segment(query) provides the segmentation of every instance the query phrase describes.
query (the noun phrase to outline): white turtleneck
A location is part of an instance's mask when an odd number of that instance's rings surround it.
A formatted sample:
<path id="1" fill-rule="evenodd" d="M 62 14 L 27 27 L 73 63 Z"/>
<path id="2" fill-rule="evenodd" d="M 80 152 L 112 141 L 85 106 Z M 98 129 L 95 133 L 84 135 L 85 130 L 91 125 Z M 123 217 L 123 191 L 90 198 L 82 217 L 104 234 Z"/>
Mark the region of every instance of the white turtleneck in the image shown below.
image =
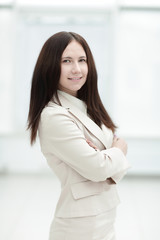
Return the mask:
<path id="1" fill-rule="evenodd" d="M 87 106 L 86 106 L 85 102 L 84 102 L 78 98 L 72 95 L 60 90 L 58 90 L 58 94 L 62 95 L 64 97 L 76 107 L 85 114 L 87 115 Z"/>

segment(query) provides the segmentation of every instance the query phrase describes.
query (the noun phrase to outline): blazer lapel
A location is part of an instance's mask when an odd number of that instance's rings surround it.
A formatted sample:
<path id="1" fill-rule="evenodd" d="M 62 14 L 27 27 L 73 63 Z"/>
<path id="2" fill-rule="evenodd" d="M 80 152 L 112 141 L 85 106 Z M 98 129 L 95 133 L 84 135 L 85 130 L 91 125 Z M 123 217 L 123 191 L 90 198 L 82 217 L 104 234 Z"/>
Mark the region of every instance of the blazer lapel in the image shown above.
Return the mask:
<path id="1" fill-rule="evenodd" d="M 81 123 L 97 138 L 101 141 L 103 145 L 107 148 L 107 143 L 103 132 L 99 126 L 87 116 L 81 112 L 77 109 L 73 108 L 68 108 L 67 110 L 77 118 L 78 118 Z"/>
<path id="2" fill-rule="evenodd" d="M 66 108 L 68 111 L 70 113 L 80 121 L 95 137 L 101 141 L 103 145 L 107 148 L 107 140 L 101 128 L 92 120 L 84 113 L 81 111 L 71 102 L 63 96 L 61 95 L 59 95 L 60 103 L 61 101 L 62 106 Z"/>

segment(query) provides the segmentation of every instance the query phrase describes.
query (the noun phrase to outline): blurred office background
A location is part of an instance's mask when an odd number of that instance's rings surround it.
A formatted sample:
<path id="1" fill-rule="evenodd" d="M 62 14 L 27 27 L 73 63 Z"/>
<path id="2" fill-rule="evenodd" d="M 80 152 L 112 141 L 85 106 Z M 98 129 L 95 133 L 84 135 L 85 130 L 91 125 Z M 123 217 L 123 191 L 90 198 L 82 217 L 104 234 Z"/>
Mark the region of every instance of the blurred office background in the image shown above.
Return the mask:
<path id="1" fill-rule="evenodd" d="M 160 210 L 159 202 L 160 196 L 160 93 L 160 0 L 83 0 L 79 1 L 67 0 L 0 0 L 0 134 L 0 240 L 37 240 L 47 239 L 48 231 L 60 189 L 58 181 L 47 165 L 45 160 L 40 151 L 39 141 L 31 148 L 29 142 L 29 134 L 26 130 L 26 124 L 29 104 L 30 84 L 35 63 L 42 46 L 49 37 L 58 31 L 73 31 L 82 35 L 88 42 L 94 55 L 99 77 L 99 91 L 105 106 L 119 128 L 117 134 L 125 138 L 129 144 L 128 157 L 132 166 L 126 177 L 119 186 L 120 197 L 122 201 L 118 211 L 117 224 L 117 240 L 155 240 L 160 239 L 160 235 L 158 226 Z"/>

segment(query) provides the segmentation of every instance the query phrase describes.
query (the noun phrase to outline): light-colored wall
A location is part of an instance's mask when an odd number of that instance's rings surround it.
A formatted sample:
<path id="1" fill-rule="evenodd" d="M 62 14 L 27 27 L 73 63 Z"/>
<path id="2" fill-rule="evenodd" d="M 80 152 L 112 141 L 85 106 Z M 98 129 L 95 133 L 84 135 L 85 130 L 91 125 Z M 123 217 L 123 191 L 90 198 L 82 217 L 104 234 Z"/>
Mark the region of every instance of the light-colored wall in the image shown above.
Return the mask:
<path id="1" fill-rule="evenodd" d="M 46 7 L 18 5 L 18 1 L 12 8 L 0 9 L 0 27 L 1 31 L 0 46 L 0 65 L 2 66 L 0 70 L 0 106 L 1 110 L 0 125 L 0 171 L 9 172 L 50 172 L 40 151 L 38 142 L 32 149 L 29 145 L 29 138 L 28 134 L 25 130 L 28 110 L 30 85 L 33 69 L 40 50 L 46 39 L 56 32 L 61 31 L 74 31 L 82 35 L 88 42 L 94 55 L 97 67 L 99 79 L 99 90 L 104 104 L 119 128 L 117 133 L 126 138 L 129 146 L 128 158 L 131 162 L 132 168 L 128 174 L 160 174 L 160 115 L 159 106 L 160 98 L 159 93 L 160 85 L 159 81 L 160 69 L 159 45 L 160 35 L 160 22 L 159 11 L 152 10 L 144 10 L 138 11 L 134 9 L 124 9 L 114 3 L 109 5 L 105 4 L 106 0 L 99 7 L 92 5 L 92 8 L 80 7 L 72 6 L 72 8 L 54 7 Z"/>

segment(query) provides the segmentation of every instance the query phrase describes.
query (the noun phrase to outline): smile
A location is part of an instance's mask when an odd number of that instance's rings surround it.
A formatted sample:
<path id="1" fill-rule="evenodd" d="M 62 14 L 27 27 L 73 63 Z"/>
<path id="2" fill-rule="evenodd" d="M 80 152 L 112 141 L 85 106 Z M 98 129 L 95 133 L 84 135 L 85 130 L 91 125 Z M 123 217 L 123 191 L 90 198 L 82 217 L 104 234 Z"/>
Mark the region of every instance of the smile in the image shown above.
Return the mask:
<path id="1" fill-rule="evenodd" d="M 74 77 L 72 78 L 67 78 L 70 80 L 77 81 L 83 78 L 81 77 Z"/>

